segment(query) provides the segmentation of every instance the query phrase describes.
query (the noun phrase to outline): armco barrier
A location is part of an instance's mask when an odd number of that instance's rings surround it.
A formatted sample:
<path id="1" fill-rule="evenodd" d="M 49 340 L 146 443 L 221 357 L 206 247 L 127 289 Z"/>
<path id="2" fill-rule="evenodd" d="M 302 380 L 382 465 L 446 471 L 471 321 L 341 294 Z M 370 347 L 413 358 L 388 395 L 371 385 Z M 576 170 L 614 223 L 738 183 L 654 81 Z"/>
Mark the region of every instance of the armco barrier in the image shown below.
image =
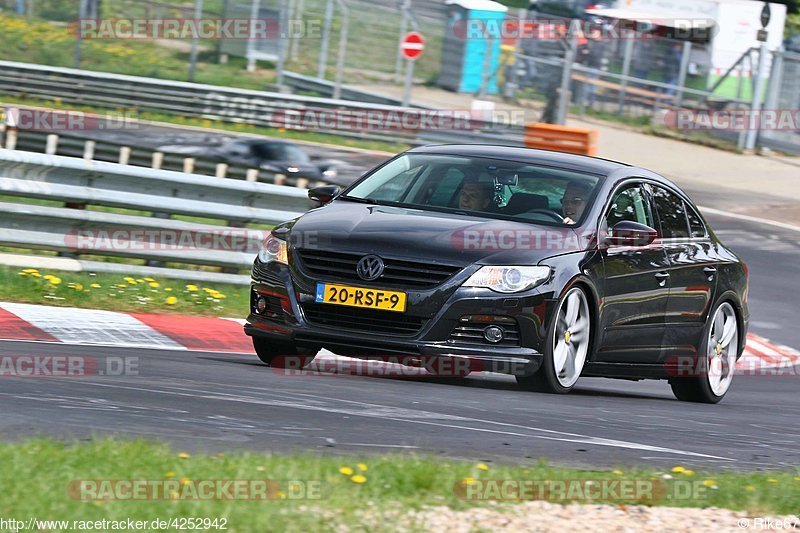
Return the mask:
<path id="1" fill-rule="evenodd" d="M 100 162 L 88 162 L 82 159 L 0 149 L 0 195 L 13 198 L 0 202 L 0 245 L 14 248 L 46 250 L 75 255 L 85 254 L 218 267 L 227 272 L 245 270 L 251 265 L 267 227 L 298 216 L 311 207 L 306 191 L 298 188 L 226 179 Z M 192 243 L 212 243 L 207 249 L 147 243 L 154 235 L 177 235 L 189 238 Z M 97 239 L 102 245 L 95 249 L 82 247 L 76 235 L 96 236 L 109 234 L 122 235 L 112 241 Z M 161 267 L 148 267 L 148 273 L 180 278 L 195 277 L 196 273 L 174 271 Z M 54 206 L 50 202 L 75 206 L 97 206 L 131 210 L 131 214 Z M 210 219 L 207 224 L 172 219 L 173 214 Z M 30 204 L 30 199 L 48 200 L 47 205 Z M 15 198 L 24 199 L 29 203 L 14 202 Z"/>
<path id="2" fill-rule="evenodd" d="M 526 147 L 593 156 L 597 156 L 597 131 L 591 129 L 540 123 L 528 123 L 525 127 L 525 135 L 524 139 Z"/>

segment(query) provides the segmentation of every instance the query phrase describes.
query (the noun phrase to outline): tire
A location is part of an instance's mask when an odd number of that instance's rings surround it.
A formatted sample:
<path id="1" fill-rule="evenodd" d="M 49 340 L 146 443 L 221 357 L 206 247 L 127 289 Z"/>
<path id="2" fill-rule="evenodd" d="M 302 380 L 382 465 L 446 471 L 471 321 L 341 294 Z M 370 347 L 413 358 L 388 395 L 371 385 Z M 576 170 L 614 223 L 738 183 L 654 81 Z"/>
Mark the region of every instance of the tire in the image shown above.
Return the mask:
<path id="1" fill-rule="evenodd" d="M 716 404 L 727 394 L 734 376 L 736 361 L 739 351 L 739 333 L 737 315 L 732 305 L 728 302 L 722 302 L 710 313 L 697 349 L 697 358 L 695 362 L 693 375 L 686 377 L 674 377 L 669 380 L 672 391 L 678 400 L 691 402 Z"/>
<path id="2" fill-rule="evenodd" d="M 312 362 L 319 349 L 300 348 L 290 343 L 286 343 L 278 341 L 274 341 L 261 337 L 252 336 L 252 339 L 254 348 L 259 359 L 267 365 L 277 368 L 286 368 L 287 366 L 297 368 L 303 368 Z"/>
<path id="3" fill-rule="evenodd" d="M 525 390 L 558 394 L 566 394 L 574 388 L 590 352 L 591 342 L 591 317 L 586 293 L 579 287 L 573 287 L 564 294 L 559 302 L 548 327 L 547 338 L 542 366 L 535 374 L 528 376 L 516 376 L 517 383 Z"/>

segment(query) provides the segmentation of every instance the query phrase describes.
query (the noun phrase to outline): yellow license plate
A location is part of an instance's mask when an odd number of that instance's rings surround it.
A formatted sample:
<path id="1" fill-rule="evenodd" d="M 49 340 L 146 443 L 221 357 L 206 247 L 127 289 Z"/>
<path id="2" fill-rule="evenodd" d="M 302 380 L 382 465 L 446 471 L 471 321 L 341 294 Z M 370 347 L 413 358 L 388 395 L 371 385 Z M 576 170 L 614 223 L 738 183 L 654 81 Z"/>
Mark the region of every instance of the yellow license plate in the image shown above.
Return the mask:
<path id="1" fill-rule="evenodd" d="M 364 288 L 335 284 L 317 283 L 315 301 L 325 303 L 354 307 L 369 308 L 400 312 L 404 312 L 406 307 L 406 296 L 405 292 Z"/>

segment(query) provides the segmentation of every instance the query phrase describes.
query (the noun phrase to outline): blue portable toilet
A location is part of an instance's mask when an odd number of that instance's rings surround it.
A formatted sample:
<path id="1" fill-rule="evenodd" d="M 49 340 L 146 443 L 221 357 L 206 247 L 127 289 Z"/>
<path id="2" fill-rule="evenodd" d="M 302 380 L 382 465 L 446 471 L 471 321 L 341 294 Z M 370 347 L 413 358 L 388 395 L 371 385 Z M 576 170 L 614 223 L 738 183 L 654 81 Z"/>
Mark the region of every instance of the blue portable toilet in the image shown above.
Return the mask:
<path id="1" fill-rule="evenodd" d="M 487 68 L 486 57 L 489 53 L 487 94 L 496 94 L 498 90 L 498 80 L 501 52 L 501 40 L 500 30 L 508 8 L 500 3 L 489 0 L 447 0 L 448 18 L 442 49 L 440 74 L 438 83 L 440 87 L 459 92 L 473 93 L 480 91 Z"/>

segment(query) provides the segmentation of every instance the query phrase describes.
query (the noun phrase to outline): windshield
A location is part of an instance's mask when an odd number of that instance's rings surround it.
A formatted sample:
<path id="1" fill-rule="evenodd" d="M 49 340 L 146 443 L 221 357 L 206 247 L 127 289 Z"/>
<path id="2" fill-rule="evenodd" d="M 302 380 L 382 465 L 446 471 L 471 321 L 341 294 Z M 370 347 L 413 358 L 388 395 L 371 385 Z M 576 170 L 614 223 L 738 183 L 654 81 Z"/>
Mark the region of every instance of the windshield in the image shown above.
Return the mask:
<path id="1" fill-rule="evenodd" d="M 253 151 L 255 155 L 264 159 L 280 161 L 287 161 L 297 163 L 306 163 L 310 161 L 309 156 L 299 148 L 291 144 L 279 143 L 263 143 L 253 145 Z"/>
<path id="2" fill-rule="evenodd" d="M 413 153 L 402 155 L 383 166 L 345 193 L 344 198 L 425 209 L 464 212 L 484 217 L 509 218 L 530 222 L 569 225 L 579 223 L 591 202 L 600 177 L 577 171 L 494 159 Z"/>

